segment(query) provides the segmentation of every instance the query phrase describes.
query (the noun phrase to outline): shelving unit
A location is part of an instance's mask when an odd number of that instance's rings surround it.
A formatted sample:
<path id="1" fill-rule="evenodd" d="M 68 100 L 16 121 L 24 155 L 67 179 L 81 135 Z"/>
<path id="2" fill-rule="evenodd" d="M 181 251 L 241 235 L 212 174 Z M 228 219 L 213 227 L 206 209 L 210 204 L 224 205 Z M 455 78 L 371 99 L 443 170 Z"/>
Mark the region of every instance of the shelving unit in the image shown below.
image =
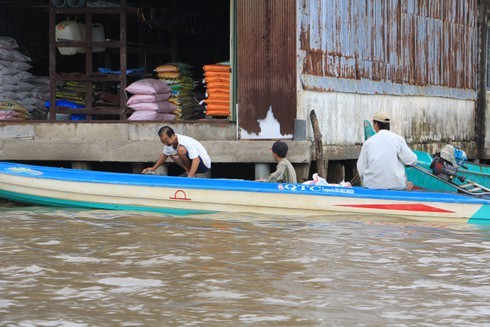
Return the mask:
<path id="1" fill-rule="evenodd" d="M 57 8 L 50 4 L 49 13 L 49 49 L 50 57 L 49 62 L 50 84 L 50 106 L 49 111 L 50 120 L 56 120 L 56 114 L 81 114 L 86 115 L 87 120 L 92 120 L 94 115 L 113 115 L 118 116 L 120 120 L 126 120 L 126 96 L 125 91 L 127 84 L 127 16 L 128 10 L 126 0 L 120 0 L 118 8 Z M 81 81 L 85 82 L 85 108 L 81 109 L 73 109 L 56 106 L 56 90 L 57 81 Z M 57 42 L 55 34 L 56 21 L 57 15 L 83 15 L 85 19 L 85 27 L 86 41 L 69 41 Z M 57 68 L 57 47 L 82 47 L 86 49 L 85 56 L 85 73 L 58 73 Z M 113 15 L 119 17 L 119 40 L 115 41 L 92 41 L 92 31 L 93 15 Z M 110 74 L 102 74 L 94 71 L 93 62 L 93 49 L 99 47 L 110 48 L 119 50 L 120 75 Z M 93 87 L 96 82 L 114 82 L 119 84 L 119 107 L 94 107 Z"/>

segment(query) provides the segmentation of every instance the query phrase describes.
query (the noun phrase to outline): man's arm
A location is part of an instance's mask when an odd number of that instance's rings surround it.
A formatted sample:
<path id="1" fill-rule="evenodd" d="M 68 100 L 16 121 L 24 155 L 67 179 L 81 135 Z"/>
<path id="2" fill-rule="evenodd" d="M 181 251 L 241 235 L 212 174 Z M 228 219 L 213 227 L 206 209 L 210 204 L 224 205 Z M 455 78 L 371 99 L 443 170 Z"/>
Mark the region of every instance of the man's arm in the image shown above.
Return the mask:
<path id="1" fill-rule="evenodd" d="M 363 176 L 364 176 L 367 164 L 366 163 L 366 148 L 364 145 L 361 149 L 361 150 L 357 163 L 357 168 L 358 174 L 362 181 Z"/>
<path id="2" fill-rule="evenodd" d="M 407 143 L 403 140 L 403 141 L 400 152 L 398 156 L 402 163 L 408 166 L 412 166 L 416 164 L 417 162 L 417 155 L 408 147 Z"/>
<path id="3" fill-rule="evenodd" d="M 144 169 L 143 169 L 142 173 L 146 173 L 149 172 L 154 171 L 161 165 L 166 161 L 167 157 L 166 155 L 162 153 L 159 158 L 156 162 L 152 167 L 148 167 Z"/>
<path id="4" fill-rule="evenodd" d="M 194 177 L 199 165 L 200 161 L 200 160 L 199 156 L 193 159 L 192 158 L 191 166 L 189 170 L 187 178 L 188 177 Z"/>

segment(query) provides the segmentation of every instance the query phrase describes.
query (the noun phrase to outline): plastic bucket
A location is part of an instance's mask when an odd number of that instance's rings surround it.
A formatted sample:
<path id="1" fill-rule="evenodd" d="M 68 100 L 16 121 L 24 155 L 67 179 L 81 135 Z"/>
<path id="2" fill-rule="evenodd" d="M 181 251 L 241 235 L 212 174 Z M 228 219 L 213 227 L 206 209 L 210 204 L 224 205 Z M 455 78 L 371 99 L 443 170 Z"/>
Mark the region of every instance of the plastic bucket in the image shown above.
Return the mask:
<path id="1" fill-rule="evenodd" d="M 55 27 L 55 37 L 56 41 L 85 41 L 85 24 L 74 22 L 76 21 L 65 21 L 58 23 Z M 59 47 L 58 49 L 62 55 L 72 55 L 78 53 L 84 53 L 86 48 L 76 47 Z"/>
<path id="2" fill-rule="evenodd" d="M 104 27 L 102 24 L 98 23 L 94 23 L 93 25 L 92 23 L 92 41 L 102 42 L 105 41 L 105 36 Z M 96 52 L 102 52 L 106 50 L 106 48 L 104 47 L 94 47 L 92 51 L 95 53 Z"/>

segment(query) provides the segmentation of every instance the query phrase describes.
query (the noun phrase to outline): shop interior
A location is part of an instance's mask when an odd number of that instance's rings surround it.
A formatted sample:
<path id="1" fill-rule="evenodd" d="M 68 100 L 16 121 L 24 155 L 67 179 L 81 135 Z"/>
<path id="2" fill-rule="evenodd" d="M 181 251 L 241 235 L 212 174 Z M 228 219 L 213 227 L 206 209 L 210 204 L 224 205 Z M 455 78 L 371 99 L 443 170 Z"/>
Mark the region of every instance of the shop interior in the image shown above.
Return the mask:
<path id="1" fill-rule="evenodd" d="M 24 1 L 0 1 L 0 38 L 4 37 L 0 45 L 0 85 L 10 85 L 0 93 L 0 102 L 10 102 L 11 120 L 100 120 L 148 120 L 167 121 L 213 119 L 230 120 L 231 97 L 230 34 L 230 0 L 127 1 L 125 32 L 126 40 L 124 47 L 118 46 L 123 26 L 120 22 L 123 18 L 118 13 L 119 1 L 73 1 Z M 143 108 L 127 106 L 126 101 L 134 95 L 126 91 L 126 87 L 140 80 L 149 78 L 164 82 L 170 87 L 164 90 L 169 98 L 155 97 L 154 102 Z M 78 33 L 83 34 L 87 31 L 85 24 L 91 24 L 92 41 L 98 43 L 87 46 L 79 42 L 91 41 L 84 35 L 79 35 L 73 25 L 78 26 Z M 216 84 L 210 85 L 212 79 L 220 88 L 216 96 L 211 97 L 210 92 Z M 149 113 L 141 119 L 130 119 L 139 110 Z M 206 77 L 204 66 L 220 69 Z M 19 68 L 16 73 L 6 67 L 13 62 Z M 50 59 L 50 47 L 55 46 L 55 59 Z M 121 60 L 125 61 L 126 74 L 121 74 Z M 49 105 L 54 91 L 56 95 L 56 105 Z M 15 44 L 9 43 L 5 37 L 15 40 Z M 55 24 L 55 31 L 50 31 L 50 24 Z M 15 51 L 26 57 L 11 55 Z M 28 92 L 26 83 L 34 86 Z M 72 41 L 76 42 L 73 47 L 66 46 Z M 17 112 L 12 112 L 12 101 Z M 171 105 L 160 103 L 167 100 Z M 0 112 L 9 109 L 0 107 Z"/>

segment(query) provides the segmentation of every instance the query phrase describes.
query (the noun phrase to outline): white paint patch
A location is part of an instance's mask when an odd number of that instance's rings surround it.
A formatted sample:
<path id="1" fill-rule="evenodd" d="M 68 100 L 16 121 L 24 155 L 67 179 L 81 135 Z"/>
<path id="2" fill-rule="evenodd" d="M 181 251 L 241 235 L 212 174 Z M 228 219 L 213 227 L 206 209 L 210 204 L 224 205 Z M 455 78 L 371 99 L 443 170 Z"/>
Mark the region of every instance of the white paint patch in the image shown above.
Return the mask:
<path id="1" fill-rule="evenodd" d="M 272 107 L 270 106 L 266 116 L 264 119 L 258 121 L 261 131 L 258 135 L 254 133 L 250 134 L 246 131 L 242 129 L 241 132 L 241 139 L 292 139 L 293 135 L 289 134 L 283 135 L 280 132 L 280 124 L 274 116 L 272 112 Z"/>

